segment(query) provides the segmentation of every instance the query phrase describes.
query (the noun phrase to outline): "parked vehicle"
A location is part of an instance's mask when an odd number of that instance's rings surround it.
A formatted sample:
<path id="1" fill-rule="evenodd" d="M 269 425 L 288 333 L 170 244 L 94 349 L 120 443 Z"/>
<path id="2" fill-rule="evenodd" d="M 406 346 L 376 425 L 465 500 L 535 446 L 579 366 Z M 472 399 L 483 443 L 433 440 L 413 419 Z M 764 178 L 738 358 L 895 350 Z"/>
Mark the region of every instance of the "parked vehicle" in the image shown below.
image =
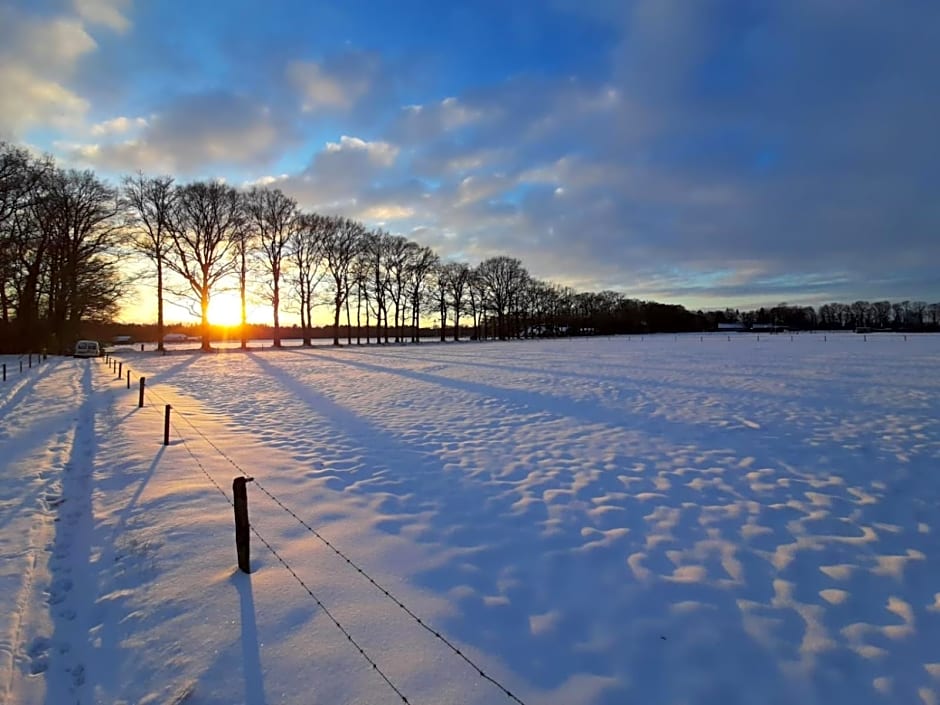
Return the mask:
<path id="1" fill-rule="evenodd" d="M 74 352 L 74 356 L 80 358 L 100 357 L 102 353 L 98 342 L 90 340 L 79 340 L 76 344 Z"/>

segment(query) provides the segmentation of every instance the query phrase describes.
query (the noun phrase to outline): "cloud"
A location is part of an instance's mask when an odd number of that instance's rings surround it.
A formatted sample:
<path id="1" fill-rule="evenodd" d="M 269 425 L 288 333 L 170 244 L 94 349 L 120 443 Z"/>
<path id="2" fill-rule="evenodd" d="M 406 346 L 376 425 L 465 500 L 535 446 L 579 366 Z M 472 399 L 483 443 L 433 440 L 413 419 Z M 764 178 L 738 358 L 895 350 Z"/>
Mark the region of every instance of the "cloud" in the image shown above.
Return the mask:
<path id="1" fill-rule="evenodd" d="M 104 26 L 118 33 L 124 33 L 129 29 L 130 23 L 125 14 L 130 0 L 75 0 L 75 8 L 79 16 L 84 20 L 90 23 Z"/>
<path id="2" fill-rule="evenodd" d="M 87 101 L 68 87 L 75 63 L 97 47 L 96 43 L 77 19 L 61 16 L 33 16 L 22 14 L 12 8 L 0 8 L 0 136 L 19 137 L 32 128 L 42 126 L 67 127 L 79 123 L 88 109 Z"/>
<path id="3" fill-rule="evenodd" d="M 387 142 L 378 141 L 368 142 L 359 138 L 342 135 L 339 143 L 328 142 L 326 146 L 326 155 L 323 159 L 329 159 L 329 155 L 341 155 L 338 157 L 345 160 L 345 155 L 365 154 L 367 160 L 375 165 L 387 167 L 393 164 L 399 152 L 397 147 Z"/>
<path id="4" fill-rule="evenodd" d="M 338 110 L 347 111 L 368 93 L 372 86 L 379 70 L 379 63 L 376 57 L 365 53 L 349 53 L 333 57 L 323 62 L 301 61 L 292 61 L 288 63 L 286 71 L 288 80 L 300 96 L 303 112 L 312 112 L 324 110 Z"/>
<path id="5" fill-rule="evenodd" d="M 121 133 L 120 127 L 132 126 L 138 129 L 138 137 L 129 140 L 73 145 L 67 156 L 95 166 L 118 171 L 167 171 L 188 174 L 198 174 L 227 166 L 259 168 L 269 164 L 296 138 L 294 128 L 279 115 L 266 106 L 257 104 L 245 96 L 221 92 L 181 96 L 142 124 L 139 118 L 128 125 L 126 118 L 117 118 L 98 125 L 100 135 Z"/>
<path id="6" fill-rule="evenodd" d="M 95 136 L 101 136 L 119 134 L 124 134 L 131 131 L 140 130 L 148 126 L 148 122 L 144 117 L 130 118 L 120 116 L 93 125 L 90 130 L 91 134 Z"/>

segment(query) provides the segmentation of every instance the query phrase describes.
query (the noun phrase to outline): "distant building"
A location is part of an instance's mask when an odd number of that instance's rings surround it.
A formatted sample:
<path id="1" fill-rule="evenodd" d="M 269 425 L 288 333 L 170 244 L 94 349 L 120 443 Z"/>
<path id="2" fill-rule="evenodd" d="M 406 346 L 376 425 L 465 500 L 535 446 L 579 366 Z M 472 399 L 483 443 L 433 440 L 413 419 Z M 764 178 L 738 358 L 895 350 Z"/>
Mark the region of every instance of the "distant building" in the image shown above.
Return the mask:
<path id="1" fill-rule="evenodd" d="M 185 334 L 179 333 L 169 333 L 164 336 L 163 342 L 167 343 L 182 342 L 186 342 L 188 338 Z"/>
<path id="2" fill-rule="evenodd" d="M 742 323 L 717 323 L 717 330 L 726 332 L 731 331 L 746 331 L 747 327 Z"/>

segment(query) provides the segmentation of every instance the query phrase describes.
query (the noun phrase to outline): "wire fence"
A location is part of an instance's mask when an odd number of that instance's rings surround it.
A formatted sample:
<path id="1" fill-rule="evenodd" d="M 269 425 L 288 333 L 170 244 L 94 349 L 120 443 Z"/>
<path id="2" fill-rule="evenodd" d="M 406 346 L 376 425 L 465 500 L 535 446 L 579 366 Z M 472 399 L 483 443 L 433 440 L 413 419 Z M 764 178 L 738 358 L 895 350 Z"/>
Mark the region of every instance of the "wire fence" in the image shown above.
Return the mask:
<path id="1" fill-rule="evenodd" d="M 161 394 L 148 385 L 145 390 L 169 409 L 176 411 L 175 417 L 183 420 L 188 427 L 223 459 L 245 478 L 251 479 L 258 490 L 301 525 L 308 532 L 348 565 L 396 607 L 463 661 L 481 678 L 491 684 L 510 700 L 521 705 L 526 705 L 521 699 L 486 671 L 463 651 L 374 578 L 361 566 L 354 561 L 282 500 L 246 471 L 241 465 L 210 438 L 184 413 L 174 406 Z M 270 542 L 261 534 L 253 523 L 249 523 L 250 530 L 272 554 L 316 604 L 353 647 L 404 704 L 410 703 L 407 697 L 328 608 Z M 207 469 L 193 450 L 177 424 L 170 421 L 169 425 L 198 468 L 234 509 L 235 503 Z M 145 408 L 151 409 L 160 414 L 159 409 L 144 404 Z M 122 367 L 130 376 L 132 372 L 128 365 Z M 123 380 L 122 376 L 116 376 L 114 381 Z M 110 363 L 111 359 L 108 354 L 104 360 Z"/>

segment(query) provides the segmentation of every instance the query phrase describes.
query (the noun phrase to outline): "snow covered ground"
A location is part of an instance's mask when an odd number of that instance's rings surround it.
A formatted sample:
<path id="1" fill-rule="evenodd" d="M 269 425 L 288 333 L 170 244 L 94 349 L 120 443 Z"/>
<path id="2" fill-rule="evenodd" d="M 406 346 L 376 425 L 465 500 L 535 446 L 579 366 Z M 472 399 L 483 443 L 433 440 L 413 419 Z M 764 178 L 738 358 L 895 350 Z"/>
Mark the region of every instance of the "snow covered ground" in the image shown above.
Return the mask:
<path id="1" fill-rule="evenodd" d="M 134 377 L 131 391 L 102 360 L 51 359 L 0 388 L 0 703 L 370 704 L 403 702 L 383 676 L 412 704 L 515 703 L 330 548 L 327 541 L 526 705 L 832 703 L 940 703 L 940 375 L 940 338 L 859 336 L 717 336 L 713 335 L 357 348 L 178 354 L 121 352 Z M 253 536 L 251 576 L 236 572 L 230 482 L 244 471 L 258 480 L 249 486 L 251 523 L 278 556 Z M 163 404 L 174 406 L 172 442 L 162 446 Z M 147 376 L 147 406 L 136 409 L 138 376 Z"/>

